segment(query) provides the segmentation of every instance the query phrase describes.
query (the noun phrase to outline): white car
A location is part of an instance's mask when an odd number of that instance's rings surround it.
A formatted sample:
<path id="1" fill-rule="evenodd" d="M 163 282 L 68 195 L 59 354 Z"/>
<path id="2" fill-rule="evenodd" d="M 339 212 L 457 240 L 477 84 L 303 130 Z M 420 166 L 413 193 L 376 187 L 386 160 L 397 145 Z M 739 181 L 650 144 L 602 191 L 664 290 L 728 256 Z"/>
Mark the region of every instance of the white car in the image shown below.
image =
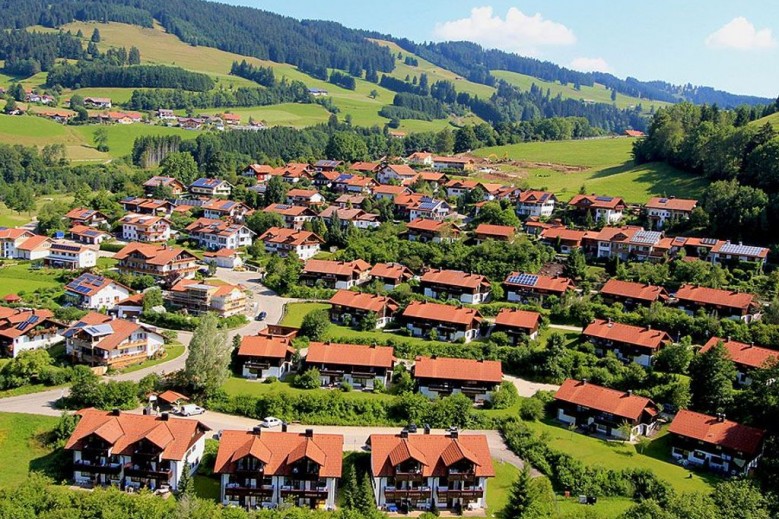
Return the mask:
<path id="1" fill-rule="evenodd" d="M 199 406 L 192 404 L 188 404 L 180 407 L 180 414 L 183 416 L 191 416 L 203 414 L 205 411 L 205 409 Z"/>
<path id="2" fill-rule="evenodd" d="M 279 425 L 283 424 L 281 420 L 275 417 L 266 417 L 260 424 L 261 427 L 269 428 L 281 426 Z"/>

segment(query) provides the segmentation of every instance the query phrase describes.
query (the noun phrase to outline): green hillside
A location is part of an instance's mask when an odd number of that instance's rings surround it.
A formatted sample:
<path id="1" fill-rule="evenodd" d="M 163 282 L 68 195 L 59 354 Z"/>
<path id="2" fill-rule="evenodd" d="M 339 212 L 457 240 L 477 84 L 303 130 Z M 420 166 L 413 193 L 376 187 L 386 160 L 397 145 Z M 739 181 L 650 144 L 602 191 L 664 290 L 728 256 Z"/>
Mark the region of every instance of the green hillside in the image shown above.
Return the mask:
<path id="1" fill-rule="evenodd" d="M 779 129 L 779 112 L 767 116 L 759 119 L 749 123 L 757 126 L 761 126 L 766 123 L 770 123 L 775 129 Z"/>

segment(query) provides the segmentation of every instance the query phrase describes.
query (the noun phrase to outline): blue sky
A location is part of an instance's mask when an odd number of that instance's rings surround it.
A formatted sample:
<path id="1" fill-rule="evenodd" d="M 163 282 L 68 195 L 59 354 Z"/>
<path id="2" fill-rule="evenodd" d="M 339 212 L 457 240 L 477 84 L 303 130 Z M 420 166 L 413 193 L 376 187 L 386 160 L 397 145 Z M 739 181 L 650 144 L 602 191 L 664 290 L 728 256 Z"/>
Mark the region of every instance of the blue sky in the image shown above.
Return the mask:
<path id="1" fill-rule="evenodd" d="M 527 0 L 501 1 L 429 0 L 382 2 L 350 0 L 221 0 L 234 4 L 247 5 L 298 18 L 335 20 L 349 27 L 374 30 L 419 41 L 465 39 L 484 45 L 535 57 L 582 70 L 605 70 L 621 77 L 632 76 L 644 80 L 655 80 L 711 86 L 737 93 L 759 95 L 774 98 L 779 94 L 779 6 L 775 0 L 654 0 L 648 2 L 605 0 Z"/>

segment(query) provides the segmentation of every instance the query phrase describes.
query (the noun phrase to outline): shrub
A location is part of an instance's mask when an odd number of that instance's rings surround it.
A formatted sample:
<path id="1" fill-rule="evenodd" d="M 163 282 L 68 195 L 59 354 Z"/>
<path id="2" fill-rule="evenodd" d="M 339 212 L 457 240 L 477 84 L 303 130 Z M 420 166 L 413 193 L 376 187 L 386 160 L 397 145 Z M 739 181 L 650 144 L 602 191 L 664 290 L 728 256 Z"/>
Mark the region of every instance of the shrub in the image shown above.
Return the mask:
<path id="1" fill-rule="evenodd" d="M 295 377 L 293 385 L 298 388 L 305 389 L 315 389 L 321 387 L 320 374 L 319 369 L 311 368 Z"/>
<path id="2" fill-rule="evenodd" d="M 272 384 L 278 381 L 278 378 L 274 376 L 269 376 L 264 379 L 264 383 L 267 384 Z"/>
<path id="3" fill-rule="evenodd" d="M 505 409 L 510 407 L 515 404 L 518 398 L 518 392 L 516 387 L 511 381 L 503 381 L 500 385 L 497 390 L 492 393 L 491 403 L 491 407 L 495 409 Z"/>
<path id="4" fill-rule="evenodd" d="M 528 398 L 522 400 L 520 404 L 519 416 L 524 420 L 531 421 L 537 421 L 543 419 L 545 414 L 543 401 L 535 398 Z"/>
<path id="5" fill-rule="evenodd" d="M 300 330 L 300 335 L 304 336 L 314 341 L 319 341 L 324 337 L 330 325 L 329 314 L 327 310 L 322 309 L 308 313 L 303 319 Z"/>
<path id="6" fill-rule="evenodd" d="M 341 391 L 346 392 L 351 392 L 353 390 L 353 386 L 347 382 L 342 382 L 340 386 Z"/>

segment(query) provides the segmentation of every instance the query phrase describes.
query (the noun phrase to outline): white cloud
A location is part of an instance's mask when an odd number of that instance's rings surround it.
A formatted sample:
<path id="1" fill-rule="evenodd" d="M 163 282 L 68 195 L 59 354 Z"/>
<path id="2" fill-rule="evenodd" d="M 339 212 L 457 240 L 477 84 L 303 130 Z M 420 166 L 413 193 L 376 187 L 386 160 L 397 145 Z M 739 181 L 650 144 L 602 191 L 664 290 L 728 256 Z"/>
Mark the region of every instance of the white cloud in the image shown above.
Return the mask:
<path id="1" fill-rule="evenodd" d="M 434 34 L 439 40 L 471 41 L 489 48 L 496 48 L 507 51 L 537 55 L 540 46 L 570 45 L 576 42 L 575 34 L 565 25 L 546 19 L 539 13 L 529 16 L 514 7 L 509 8 L 505 18 L 495 15 L 491 6 L 472 8 L 470 17 L 435 24 Z"/>
<path id="2" fill-rule="evenodd" d="M 706 46 L 710 48 L 721 49 L 754 50 L 772 48 L 776 46 L 777 42 L 772 33 L 772 29 L 768 28 L 757 30 L 753 24 L 744 17 L 736 17 L 716 31 L 709 35 L 705 40 Z"/>
<path id="3" fill-rule="evenodd" d="M 572 60 L 570 64 L 570 68 L 584 72 L 612 72 L 612 69 L 605 59 L 598 57 L 594 58 L 584 57 L 579 57 Z"/>

